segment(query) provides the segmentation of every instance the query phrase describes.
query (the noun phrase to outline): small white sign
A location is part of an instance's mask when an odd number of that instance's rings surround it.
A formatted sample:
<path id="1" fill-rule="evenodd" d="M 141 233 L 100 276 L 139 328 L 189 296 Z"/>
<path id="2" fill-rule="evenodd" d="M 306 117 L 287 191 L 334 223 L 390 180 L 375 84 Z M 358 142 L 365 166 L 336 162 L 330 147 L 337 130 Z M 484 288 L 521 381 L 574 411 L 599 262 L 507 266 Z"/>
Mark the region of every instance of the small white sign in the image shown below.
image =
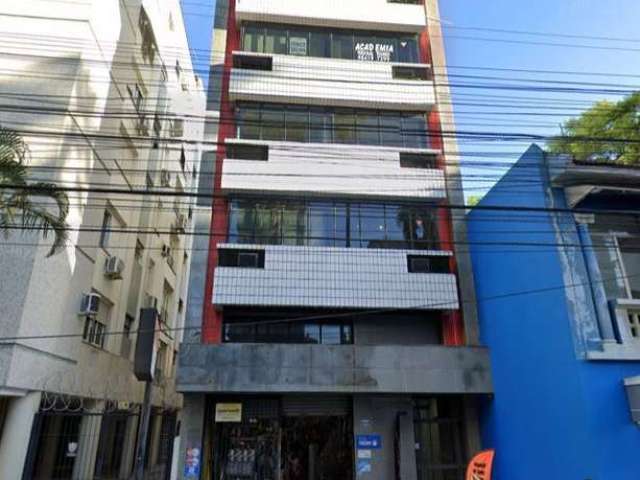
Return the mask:
<path id="1" fill-rule="evenodd" d="M 358 450 L 357 453 L 358 451 L 357 455 L 359 459 L 371 459 L 372 457 L 372 450 Z"/>

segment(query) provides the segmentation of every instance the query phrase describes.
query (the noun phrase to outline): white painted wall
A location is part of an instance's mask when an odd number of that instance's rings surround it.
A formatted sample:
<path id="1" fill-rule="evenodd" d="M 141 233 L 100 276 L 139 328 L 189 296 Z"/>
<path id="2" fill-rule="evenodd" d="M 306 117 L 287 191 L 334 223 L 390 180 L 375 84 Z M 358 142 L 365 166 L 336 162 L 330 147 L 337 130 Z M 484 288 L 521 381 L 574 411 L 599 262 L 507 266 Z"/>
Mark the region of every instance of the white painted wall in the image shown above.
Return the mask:
<path id="1" fill-rule="evenodd" d="M 229 92 L 231 100 L 248 100 L 323 105 L 429 111 L 435 102 L 433 81 L 420 81 L 394 80 L 392 74 L 392 65 L 421 65 L 376 62 L 283 55 L 251 54 L 249 55 L 273 56 L 273 71 L 241 69 L 232 69 Z M 235 52 L 234 55 L 246 55 L 249 53 Z"/>
<path id="2" fill-rule="evenodd" d="M 310 193 L 344 195 L 355 195 L 384 198 L 408 198 L 441 199 L 446 198 L 443 171 L 438 169 L 400 168 L 400 151 L 413 152 L 440 153 L 435 150 L 425 150 L 329 144 L 310 144 L 286 142 L 254 141 L 234 139 L 227 140 L 227 144 L 261 144 L 269 146 L 269 161 L 261 161 L 225 159 L 223 165 L 222 189 L 227 191 L 244 192 L 255 190 L 271 192 Z"/>
<path id="3" fill-rule="evenodd" d="M 451 252 L 316 247 L 274 246 L 257 246 L 230 244 L 221 244 L 218 248 L 265 249 L 265 269 L 256 269 L 217 267 L 215 271 L 213 303 L 219 305 L 320 307 L 351 308 L 400 308 L 425 310 L 459 309 L 455 274 L 432 274 L 408 273 L 407 256 L 424 254 L 448 256 Z"/>
<path id="4" fill-rule="evenodd" d="M 390 3 L 386 0 L 269 0 L 236 0 L 236 17 L 238 21 L 260 21 L 341 27 L 346 28 L 368 28 L 381 30 L 404 31 L 421 31 L 427 25 L 423 5 Z"/>

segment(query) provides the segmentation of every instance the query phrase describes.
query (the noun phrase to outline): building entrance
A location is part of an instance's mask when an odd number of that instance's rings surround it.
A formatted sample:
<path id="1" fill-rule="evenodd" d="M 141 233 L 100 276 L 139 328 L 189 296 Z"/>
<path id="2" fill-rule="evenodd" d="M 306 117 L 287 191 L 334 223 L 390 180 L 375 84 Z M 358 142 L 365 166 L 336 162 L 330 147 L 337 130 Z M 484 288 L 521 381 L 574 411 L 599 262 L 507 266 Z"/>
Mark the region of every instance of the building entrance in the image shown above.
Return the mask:
<path id="1" fill-rule="evenodd" d="M 281 401 L 266 400 L 253 400 L 244 401 L 241 422 L 215 422 L 211 443 L 213 463 L 210 476 L 211 480 L 353 480 L 353 432 L 351 411 L 343 408 L 324 410 L 320 404 Z"/>

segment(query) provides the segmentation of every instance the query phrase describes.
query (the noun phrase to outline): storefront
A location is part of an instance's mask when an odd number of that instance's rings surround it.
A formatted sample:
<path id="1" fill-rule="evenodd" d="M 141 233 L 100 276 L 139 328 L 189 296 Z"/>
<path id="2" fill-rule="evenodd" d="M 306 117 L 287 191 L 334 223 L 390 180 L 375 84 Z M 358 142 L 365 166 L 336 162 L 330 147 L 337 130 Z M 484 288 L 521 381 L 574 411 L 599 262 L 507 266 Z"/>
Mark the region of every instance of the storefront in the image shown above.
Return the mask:
<path id="1" fill-rule="evenodd" d="M 268 397 L 209 397 L 206 408 L 205 443 L 203 474 L 201 478 L 209 480 L 352 480 L 356 477 L 372 479 L 414 479 L 418 480 L 463 479 L 466 460 L 463 401 L 461 397 L 441 397 L 415 398 L 395 395 L 379 396 L 337 396 L 317 395 L 301 396 L 285 395 Z"/>

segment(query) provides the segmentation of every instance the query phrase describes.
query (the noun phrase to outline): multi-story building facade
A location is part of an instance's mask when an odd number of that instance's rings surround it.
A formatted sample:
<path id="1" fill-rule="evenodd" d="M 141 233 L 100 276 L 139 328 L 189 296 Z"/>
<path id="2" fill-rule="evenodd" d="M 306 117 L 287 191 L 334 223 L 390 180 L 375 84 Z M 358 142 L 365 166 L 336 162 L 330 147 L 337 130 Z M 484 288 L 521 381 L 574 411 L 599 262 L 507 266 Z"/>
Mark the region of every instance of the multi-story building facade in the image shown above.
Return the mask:
<path id="1" fill-rule="evenodd" d="M 480 207 L 469 214 L 469 236 L 478 291 L 481 338 L 490 349 L 495 390 L 494 398 L 483 407 L 483 436 L 487 447 L 496 448 L 495 477 L 523 480 L 539 478 L 632 480 L 638 477 L 640 461 L 635 452 L 640 442 L 640 253 L 640 168 L 603 162 L 594 156 L 594 162 L 581 162 L 548 154 L 533 145 L 480 202 Z"/>
<path id="2" fill-rule="evenodd" d="M 0 8 L 0 94 L 2 98 L 1 125 L 20 134 L 29 149 L 28 166 L 32 180 L 51 181 L 67 190 L 70 205 L 68 242 L 62 252 L 46 259 L 52 237 L 42 238 L 41 232 L 13 233 L 0 241 L 0 338 L 0 476 L 3 480 L 67 478 L 127 478 L 132 470 L 144 386 L 132 373 L 140 308 L 155 307 L 159 313 L 156 373 L 151 396 L 152 412 L 144 468 L 158 479 L 168 476 L 181 397 L 175 390 L 175 360 L 184 322 L 191 249 L 191 198 L 179 196 L 197 182 L 206 95 L 193 71 L 179 2 L 92 0 L 74 2 L 27 0 L 19 2 L 4 2 Z"/>
<path id="3" fill-rule="evenodd" d="M 465 242 L 465 230 L 451 206 L 463 204 L 454 139 L 442 133 L 442 124 L 453 130 L 436 2 L 379 0 L 323 1 L 217 0 L 208 106 L 217 147 L 212 175 L 213 199 L 210 217 L 209 251 L 194 259 L 188 318 L 190 332 L 180 350 L 177 388 L 186 395 L 178 469 L 183 478 L 350 479 L 356 475 L 374 479 L 429 479 L 462 478 L 469 456 L 479 449 L 476 397 L 492 392 L 487 350 L 477 345 L 473 282 Z"/>

